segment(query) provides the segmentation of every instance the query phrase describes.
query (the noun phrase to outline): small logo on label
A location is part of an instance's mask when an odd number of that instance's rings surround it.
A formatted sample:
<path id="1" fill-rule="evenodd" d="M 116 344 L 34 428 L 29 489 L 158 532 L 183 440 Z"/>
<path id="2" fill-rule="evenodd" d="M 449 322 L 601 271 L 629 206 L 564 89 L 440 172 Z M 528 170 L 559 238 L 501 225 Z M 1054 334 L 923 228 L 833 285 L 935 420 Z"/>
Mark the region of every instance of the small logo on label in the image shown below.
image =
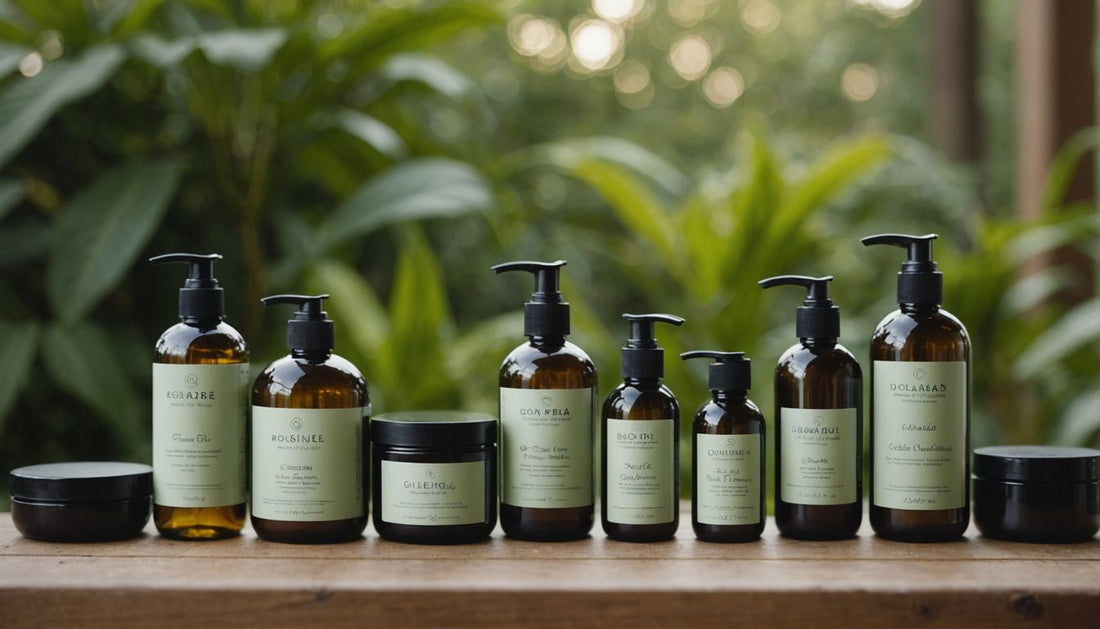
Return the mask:
<path id="1" fill-rule="evenodd" d="M 436 479 L 438 475 L 436 471 L 428 469 L 425 474 L 428 479 Z"/>
<path id="2" fill-rule="evenodd" d="M 199 383 L 199 379 L 196 373 L 188 373 L 184 379 L 186 386 L 193 389 L 197 387 Z"/>
<path id="3" fill-rule="evenodd" d="M 542 405 L 547 408 L 551 406 L 553 401 L 551 397 L 547 396 L 548 397 L 543 397 L 541 400 Z"/>
<path id="4" fill-rule="evenodd" d="M 918 368 L 914 370 L 913 375 L 914 379 L 918 381 L 918 382 L 922 382 L 926 380 L 927 376 L 926 370 L 922 368 Z"/>
<path id="5" fill-rule="evenodd" d="M 297 431 L 301 430 L 303 425 L 303 421 L 298 417 L 294 417 L 291 422 L 291 426 L 293 430 Z"/>
<path id="6" fill-rule="evenodd" d="M 728 438 L 726 442 L 726 446 L 729 447 L 734 447 L 736 441 L 732 438 Z"/>
<path id="7" fill-rule="evenodd" d="M 823 416 L 814 416 L 813 422 L 814 426 L 818 426 L 819 427 L 823 425 L 825 421 Z"/>

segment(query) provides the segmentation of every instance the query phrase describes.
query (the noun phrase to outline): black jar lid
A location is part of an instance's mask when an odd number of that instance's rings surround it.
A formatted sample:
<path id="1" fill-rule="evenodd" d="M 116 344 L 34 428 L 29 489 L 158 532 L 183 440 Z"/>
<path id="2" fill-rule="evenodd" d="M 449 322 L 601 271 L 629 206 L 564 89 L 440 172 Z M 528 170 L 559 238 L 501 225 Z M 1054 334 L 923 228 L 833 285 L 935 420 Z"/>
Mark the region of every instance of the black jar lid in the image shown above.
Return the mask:
<path id="1" fill-rule="evenodd" d="M 372 439 L 375 443 L 396 446 L 421 447 L 478 446 L 495 443 L 497 432 L 497 418 L 481 413 L 449 410 L 428 410 L 424 411 L 409 411 L 389 413 L 371 418 Z"/>
<path id="2" fill-rule="evenodd" d="M 1100 450 L 1080 447 L 1029 446 L 993 446 L 974 449 L 974 476 L 982 478 L 996 480 L 1031 482 L 1056 482 L 1069 483 L 1092 482 L 1100 480 Z"/>
<path id="3" fill-rule="evenodd" d="M 66 502 L 92 502 L 147 498 L 152 495 L 152 469 L 149 465 L 123 462 L 69 462 L 26 466 L 12 470 L 10 474 L 11 498 L 19 500 Z"/>

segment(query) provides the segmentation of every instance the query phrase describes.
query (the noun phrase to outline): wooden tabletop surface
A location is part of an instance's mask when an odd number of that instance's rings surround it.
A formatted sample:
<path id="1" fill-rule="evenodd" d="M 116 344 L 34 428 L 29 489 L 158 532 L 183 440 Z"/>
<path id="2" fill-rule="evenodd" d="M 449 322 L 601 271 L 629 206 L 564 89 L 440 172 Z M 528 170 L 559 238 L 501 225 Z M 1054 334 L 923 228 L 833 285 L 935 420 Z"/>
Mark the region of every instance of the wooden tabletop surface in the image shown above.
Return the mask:
<path id="1" fill-rule="evenodd" d="M 592 538 L 574 542 L 539 543 L 505 540 L 499 530 L 489 542 L 460 546 L 420 546 L 386 542 L 369 529 L 364 540 L 337 545 L 301 546 L 264 542 L 248 530 L 239 538 L 213 542 L 177 542 L 158 537 L 151 524 L 140 539 L 104 544 L 52 544 L 23 539 L 7 514 L 0 514 L 0 628 L 93 626 L 116 627 L 325 626 L 564 627 L 590 625 L 722 627 L 747 626 L 854 627 L 1100 627 L 1100 540 L 1066 546 L 1012 543 L 983 538 L 972 529 L 963 541 L 937 544 L 908 544 L 875 538 L 866 524 L 857 539 L 834 542 L 808 542 L 779 538 L 771 522 L 760 542 L 713 545 L 695 540 L 688 519 L 674 541 L 635 545 L 606 539 L 597 525 Z"/>

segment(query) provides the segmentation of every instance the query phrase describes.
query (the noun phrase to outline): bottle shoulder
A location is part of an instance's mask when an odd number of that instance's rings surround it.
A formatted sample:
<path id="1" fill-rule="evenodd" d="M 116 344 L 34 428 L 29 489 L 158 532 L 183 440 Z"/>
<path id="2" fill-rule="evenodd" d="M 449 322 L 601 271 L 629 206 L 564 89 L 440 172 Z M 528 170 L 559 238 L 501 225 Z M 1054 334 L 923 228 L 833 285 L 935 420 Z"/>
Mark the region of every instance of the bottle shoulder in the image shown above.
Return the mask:
<path id="1" fill-rule="evenodd" d="M 910 313 L 899 309 L 886 316 L 876 329 L 871 340 L 871 353 L 874 360 L 942 361 L 951 360 L 969 360 L 971 348 L 969 334 L 962 322 L 948 311 L 941 309 L 925 313 Z"/>
<path id="2" fill-rule="evenodd" d="M 253 403 L 263 406 L 280 406 L 312 408 L 363 406 L 369 402 L 369 391 L 365 380 L 357 368 L 344 358 L 334 355 L 321 362 L 313 362 L 287 354 L 268 365 L 257 378 L 253 388 Z"/>
<path id="3" fill-rule="evenodd" d="M 664 383 L 659 383 L 655 386 L 638 386 L 625 382 L 614 389 L 606 399 L 603 408 L 603 417 L 610 419 L 679 419 L 679 404 L 671 390 Z"/>
<path id="4" fill-rule="evenodd" d="M 590 357 L 580 348 L 574 344 L 567 341 L 561 345 L 551 348 L 541 347 L 532 342 L 525 343 L 517 347 L 504 359 L 500 371 L 500 385 L 517 388 L 574 388 L 595 387 L 597 383 L 597 369 Z"/>
<path id="5" fill-rule="evenodd" d="M 157 340 L 154 350 L 154 361 L 164 363 L 229 363 L 246 362 L 250 359 L 247 346 L 242 335 L 228 323 L 222 321 L 213 327 L 205 328 L 180 322 L 167 329 Z"/>
<path id="6" fill-rule="evenodd" d="M 823 347 L 811 347 L 799 343 L 790 347 L 780 358 L 777 364 L 776 373 L 779 377 L 793 377 L 797 379 L 816 376 L 831 377 L 839 375 L 854 378 L 862 378 L 862 368 L 852 352 L 840 343 Z"/>
<path id="7" fill-rule="evenodd" d="M 704 402 L 697 412 L 693 424 L 695 432 L 718 434 L 724 434 L 728 432 L 763 431 L 765 418 L 757 405 L 750 399 L 745 398 L 720 402 L 713 399 Z"/>

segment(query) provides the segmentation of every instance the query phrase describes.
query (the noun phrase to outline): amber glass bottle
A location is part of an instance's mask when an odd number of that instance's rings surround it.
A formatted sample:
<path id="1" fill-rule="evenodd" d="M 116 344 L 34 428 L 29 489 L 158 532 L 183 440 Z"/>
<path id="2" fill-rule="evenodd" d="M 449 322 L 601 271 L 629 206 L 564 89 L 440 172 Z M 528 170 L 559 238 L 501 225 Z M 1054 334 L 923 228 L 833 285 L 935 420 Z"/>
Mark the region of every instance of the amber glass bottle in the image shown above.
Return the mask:
<path id="1" fill-rule="evenodd" d="M 775 375 L 775 520 L 781 535 L 802 539 L 823 540 L 850 538 L 858 532 L 862 518 L 862 371 L 854 356 L 838 342 L 840 331 L 839 310 L 827 293 L 831 276 L 816 278 L 792 275 L 769 278 L 759 283 L 765 288 L 784 285 L 803 286 L 808 295 L 796 314 L 796 334 L 800 341 L 788 349 L 779 359 Z"/>
<path id="2" fill-rule="evenodd" d="M 369 415 L 369 393 L 364 378 L 352 363 L 333 353 L 333 324 L 322 309 L 322 300 L 329 296 L 280 295 L 264 298 L 265 305 L 292 303 L 300 307 L 288 324 L 288 344 L 292 353 L 272 363 L 258 377 L 252 391 L 252 525 L 258 536 L 266 540 L 287 543 L 335 543 L 359 538 L 367 525 L 364 472 L 367 468 L 368 440 L 364 425 Z"/>
<path id="3" fill-rule="evenodd" d="M 751 362 L 740 352 L 693 351 L 681 354 L 681 358 L 713 358 L 715 362 L 710 365 L 708 384 L 713 398 L 701 406 L 695 416 L 692 427 L 692 525 L 698 539 L 710 542 L 744 542 L 758 539 L 765 527 L 765 490 L 766 486 L 765 421 L 758 407 L 746 396 L 751 384 Z"/>
<path id="4" fill-rule="evenodd" d="M 166 537 L 188 540 L 213 540 L 239 535 L 246 517 L 246 413 L 249 354 L 242 336 L 224 320 L 224 296 L 212 272 L 213 261 L 221 255 L 167 254 L 150 259 L 152 263 L 180 262 L 190 264 L 190 274 L 178 296 L 181 322 L 166 330 L 155 345 L 153 364 L 153 412 L 154 522 L 159 532 Z"/>
<path id="5" fill-rule="evenodd" d="M 676 316 L 664 314 L 623 315 L 631 324 L 631 335 L 622 351 L 622 373 L 625 380 L 606 398 L 601 415 L 601 524 L 606 534 L 615 540 L 638 542 L 667 540 L 675 535 L 679 522 L 679 404 L 670 389 L 662 383 L 664 353 L 654 336 L 654 323 L 662 322 L 680 326 L 684 320 Z"/>
<path id="6" fill-rule="evenodd" d="M 501 435 L 499 443 L 501 492 L 500 521 L 506 535 L 520 539 L 547 541 L 578 539 L 587 536 L 594 522 L 594 498 L 592 472 L 593 444 L 593 420 L 598 370 L 582 349 L 564 339 L 569 331 L 569 309 L 558 288 L 559 270 L 565 261 L 551 263 L 529 262 L 506 263 L 492 267 L 497 273 L 520 270 L 534 273 L 536 289 L 525 306 L 525 334 L 530 340 L 513 350 L 505 359 L 499 372 Z"/>
<path id="7" fill-rule="evenodd" d="M 864 245 L 885 244 L 906 248 L 909 256 L 898 276 L 898 309 L 884 319 L 872 335 L 870 353 L 873 364 L 871 390 L 870 521 L 878 536 L 917 543 L 958 539 L 969 526 L 969 479 L 971 368 L 971 348 L 968 333 L 960 321 L 940 307 L 943 289 L 942 276 L 932 258 L 932 242 L 937 236 L 887 235 L 863 238 Z"/>

